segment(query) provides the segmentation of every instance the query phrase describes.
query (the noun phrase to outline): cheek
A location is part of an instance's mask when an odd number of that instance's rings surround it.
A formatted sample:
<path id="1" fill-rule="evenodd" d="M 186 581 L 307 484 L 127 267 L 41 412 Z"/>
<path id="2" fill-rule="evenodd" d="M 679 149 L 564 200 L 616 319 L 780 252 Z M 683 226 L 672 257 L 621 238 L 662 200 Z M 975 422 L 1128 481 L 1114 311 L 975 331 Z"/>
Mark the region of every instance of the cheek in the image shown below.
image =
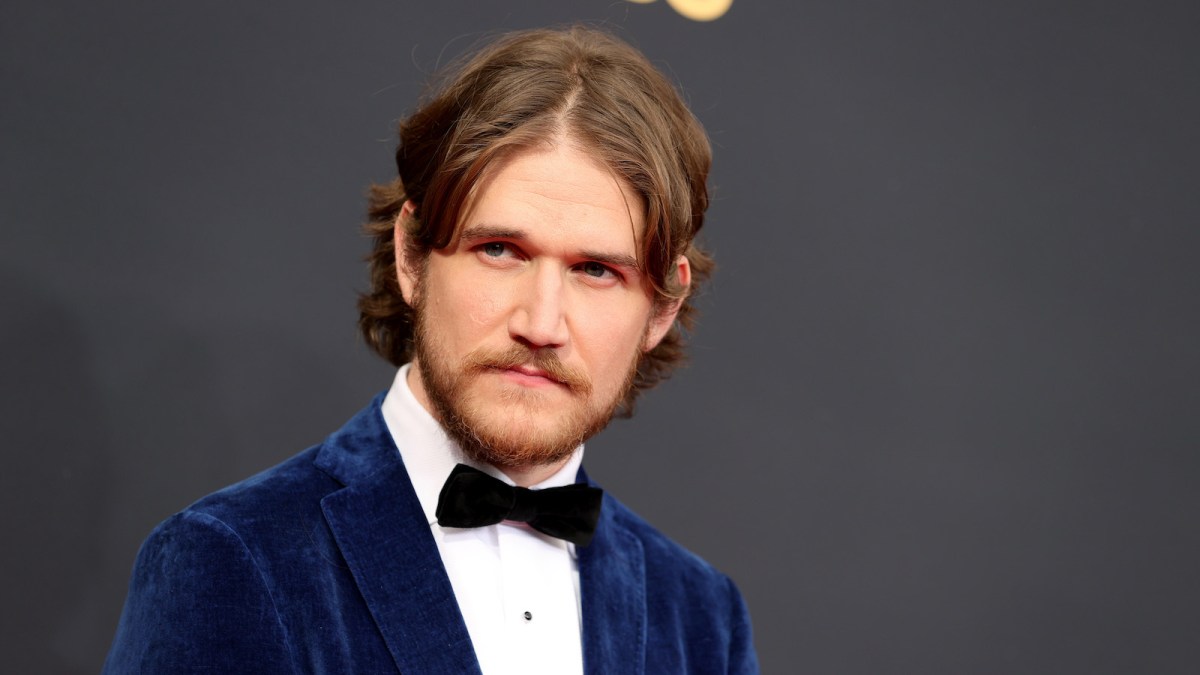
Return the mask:
<path id="1" fill-rule="evenodd" d="M 487 329 L 502 319 L 505 304 L 496 291 L 480 290 L 476 289 L 470 292 L 464 300 L 463 306 L 467 308 L 465 315 L 468 321 L 478 329 Z"/>
<path id="2" fill-rule="evenodd" d="M 640 352 L 649 312 L 638 304 L 622 303 L 618 306 L 602 308 L 594 305 L 584 321 L 577 323 L 578 331 L 576 341 L 586 358 L 592 362 L 593 376 L 604 377 L 608 376 L 623 377 L 630 363 Z"/>
<path id="3" fill-rule="evenodd" d="M 442 296 L 444 300 L 441 316 L 447 324 L 455 326 L 459 339 L 472 342 L 484 339 L 504 325 L 508 304 L 506 290 L 498 284 L 488 283 L 484 280 L 472 281 L 464 275 L 459 277 L 463 283 L 448 284 Z M 465 345 L 465 347 L 474 348 L 477 344 Z"/>
<path id="4" fill-rule="evenodd" d="M 442 264 L 433 269 L 426 279 L 424 290 L 425 294 L 426 316 L 432 336 L 447 353 L 462 354 L 478 347 L 478 342 L 485 333 L 487 325 L 494 320 L 499 304 L 485 284 L 472 282 L 468 277 L 440 260 Z"/>

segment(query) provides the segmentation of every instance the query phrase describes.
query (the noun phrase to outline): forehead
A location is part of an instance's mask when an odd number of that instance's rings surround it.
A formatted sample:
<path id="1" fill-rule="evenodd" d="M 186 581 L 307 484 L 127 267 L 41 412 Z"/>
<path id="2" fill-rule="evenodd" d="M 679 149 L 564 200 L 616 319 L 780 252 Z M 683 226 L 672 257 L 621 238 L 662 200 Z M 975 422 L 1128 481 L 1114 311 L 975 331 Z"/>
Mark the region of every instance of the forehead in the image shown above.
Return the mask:
<path id="1" fill-rule="evenodd" d="M 476 226 L 499 227 L 521 231 L 524 235 L 588 237 L 599 243 L 627 247 L 631 253 L 638 249 L 645 225 L 644 203 L 633 188 L 590 152 L 564 139 L 552 144 L 514 151 L 494 161 L 472 191 L 458 228 L 459 234 Z"/>

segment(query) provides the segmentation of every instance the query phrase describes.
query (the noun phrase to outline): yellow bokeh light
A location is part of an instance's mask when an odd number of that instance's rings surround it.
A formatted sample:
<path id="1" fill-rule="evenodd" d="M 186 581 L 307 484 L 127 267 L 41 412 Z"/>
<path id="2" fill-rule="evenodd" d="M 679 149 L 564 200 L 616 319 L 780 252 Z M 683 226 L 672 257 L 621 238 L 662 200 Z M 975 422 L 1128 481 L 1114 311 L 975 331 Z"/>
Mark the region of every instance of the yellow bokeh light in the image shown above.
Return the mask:
<path id="1" fill-rule="evenodd" d="M 698 21 L 710 21 L 716 19 L 727 13 L 734 0 L 667 0 L 668 4 L 685 17 Z"/>
<path id="2" fill-rule="evenodd" d="M 712 21 L 724 15 L 729 9 L 734 0 L 667 0 L 668 4 L 684 17 L 698 21 Z M 633 3 L 648 4 L 656 0 L 628 0 Z"/>

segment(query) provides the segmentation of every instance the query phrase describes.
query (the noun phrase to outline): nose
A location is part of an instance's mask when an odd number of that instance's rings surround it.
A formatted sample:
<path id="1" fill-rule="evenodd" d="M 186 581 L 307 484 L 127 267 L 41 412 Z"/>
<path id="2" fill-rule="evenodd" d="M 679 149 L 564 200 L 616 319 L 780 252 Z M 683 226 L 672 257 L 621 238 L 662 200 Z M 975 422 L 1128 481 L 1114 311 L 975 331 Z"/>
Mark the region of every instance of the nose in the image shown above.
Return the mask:
<path id="1" fill-rule="evenodd" d="M 562 273 L 554 265 L 536 264 L 526 275 L 525 283 L 518 290 L 515 306 L 509 321 L 509 331 L 512 338 L 533 348 L 554 348 L 564 346 L 569 338 L 565 310 L 566 295 Z"/>

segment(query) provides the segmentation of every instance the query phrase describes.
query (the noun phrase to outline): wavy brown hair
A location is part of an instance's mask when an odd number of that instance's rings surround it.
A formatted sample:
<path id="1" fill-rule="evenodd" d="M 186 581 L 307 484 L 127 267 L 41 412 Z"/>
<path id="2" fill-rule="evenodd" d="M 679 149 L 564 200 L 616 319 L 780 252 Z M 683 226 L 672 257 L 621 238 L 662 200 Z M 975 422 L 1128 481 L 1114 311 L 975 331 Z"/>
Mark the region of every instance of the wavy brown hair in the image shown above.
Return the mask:
<path id="1" fill-rule="evenodd" d="M 400 122 L 396 180 L 370 188 L 367 232 L 374 240 L 369 256 L 371 289 L 359 296 L 359 326 L 370 347 L 397 367 L 412 358 L 413 310 L 401 297 L 395 260 L 394 225 L 407 199 L 416 207 L 407 222 L 407 260 L 421 261 L 453 241 L 466 203 L 489 166 L 507 154 L 567 136 L 592 153 L 640 195 L 647 229 L 638 254 L 654 293 L 656 312 L 681 304 L 676 321 L 662 341 L 640 359 L 631 389 L 620 406 L 628 415 L 638 394 L 662 381 L 684 358 L 684 330 L 691 330 L 696 314 L 688 293 L 710 275 L 713 259 L 694 244 L 708 205 L 706 181 L 712 154 L 706 135 L 673 86 L 640 52 L 608 33 L 578 25 L 564 30 L 535 30 L 506 34 L 447 71 L 431 88 L 414 113 Z M 682 254 L 688 257 L 692 274 L 692 289 L 680 286 L 674 261 Z"/>

